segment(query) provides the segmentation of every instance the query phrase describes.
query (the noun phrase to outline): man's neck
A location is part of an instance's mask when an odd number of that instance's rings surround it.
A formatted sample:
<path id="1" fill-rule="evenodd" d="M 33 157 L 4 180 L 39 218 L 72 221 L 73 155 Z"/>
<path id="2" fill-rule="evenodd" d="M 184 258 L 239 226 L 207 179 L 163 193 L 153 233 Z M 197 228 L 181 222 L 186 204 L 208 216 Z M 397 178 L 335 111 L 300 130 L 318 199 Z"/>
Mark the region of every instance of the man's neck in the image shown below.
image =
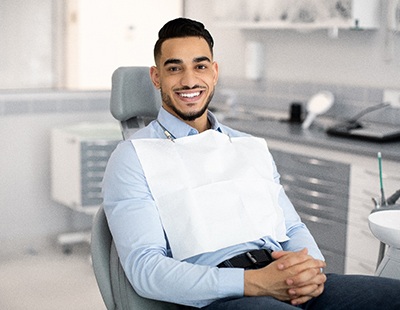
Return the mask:
<path id="1" fill-rule="evenodd" d="M 200 133 L 205 131 L 211 128 L 211 124 L 208 119 L 208 109 L 206 109 L 204 113 L 200 116 L 193 120 L 186 120 L 182 118 L 176 113 L 164 107 L 165 110 L 169 113 L 173 115 L 182 121 L 195 129 Z"/>
<path id="2" fill-rule="evenodd" d="M 196 119 L 192 121 L 183 121 L 186 123 L 190 126 L 194 128 L 200 133 L 205 131 L 211 128 L 211 125 L 208 119 L 208 115 L 207 110 L 201 117 Z"/>

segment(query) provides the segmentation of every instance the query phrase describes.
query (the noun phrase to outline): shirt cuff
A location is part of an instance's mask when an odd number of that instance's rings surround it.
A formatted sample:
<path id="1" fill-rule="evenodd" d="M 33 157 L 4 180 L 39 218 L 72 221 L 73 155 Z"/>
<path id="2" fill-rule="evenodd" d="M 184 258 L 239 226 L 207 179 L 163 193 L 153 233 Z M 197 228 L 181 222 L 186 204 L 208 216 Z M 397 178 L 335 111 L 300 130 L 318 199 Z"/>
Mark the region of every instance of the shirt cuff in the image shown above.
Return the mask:
<path id="1" fill-rule="evenodd" d="M 238 268 L 219 268 L 219 292 L 220 298 L 233 297 L 242 297 L 244 294 L 244 269 Z"/>

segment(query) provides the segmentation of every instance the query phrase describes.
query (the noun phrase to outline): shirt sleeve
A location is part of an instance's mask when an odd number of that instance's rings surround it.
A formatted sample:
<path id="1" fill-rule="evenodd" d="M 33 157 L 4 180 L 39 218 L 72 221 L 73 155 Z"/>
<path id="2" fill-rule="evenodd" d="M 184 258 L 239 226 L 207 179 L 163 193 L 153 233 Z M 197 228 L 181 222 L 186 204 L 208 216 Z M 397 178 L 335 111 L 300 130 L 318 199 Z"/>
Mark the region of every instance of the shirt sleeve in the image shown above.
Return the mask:
<path id="1" fill-rule="evenodd" d="M 171 257 L 163 229 L 156 206 L 148 186 L 140 163 L 131 141 L 122 141 L 110 157 L 103 180 L 104 208 L 122 266 L 128 279 L 138 294 L 144 297 L 154 299 L 198 307 L 202 307 L 218 299 L 231 296 L 243 296 L 244 287 L 244 271 L 240 269 L 225 269 L 179 261 Z"/>

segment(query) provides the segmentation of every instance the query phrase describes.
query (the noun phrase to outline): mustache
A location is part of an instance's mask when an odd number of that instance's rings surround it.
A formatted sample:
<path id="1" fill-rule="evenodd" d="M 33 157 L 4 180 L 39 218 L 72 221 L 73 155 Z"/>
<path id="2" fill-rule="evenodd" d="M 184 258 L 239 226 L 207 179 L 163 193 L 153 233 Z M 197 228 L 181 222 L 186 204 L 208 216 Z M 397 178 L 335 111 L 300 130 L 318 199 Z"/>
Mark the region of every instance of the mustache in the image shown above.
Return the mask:
<path id="1" fill-rule="evenodd" d="M 186 86 L 179 88 L 173 90 L 175 91 L 184 91 L 196 89 L 206 89 L 206 87 L 205 86 L 197 85 L 197 84 L 192 87 Z"/>

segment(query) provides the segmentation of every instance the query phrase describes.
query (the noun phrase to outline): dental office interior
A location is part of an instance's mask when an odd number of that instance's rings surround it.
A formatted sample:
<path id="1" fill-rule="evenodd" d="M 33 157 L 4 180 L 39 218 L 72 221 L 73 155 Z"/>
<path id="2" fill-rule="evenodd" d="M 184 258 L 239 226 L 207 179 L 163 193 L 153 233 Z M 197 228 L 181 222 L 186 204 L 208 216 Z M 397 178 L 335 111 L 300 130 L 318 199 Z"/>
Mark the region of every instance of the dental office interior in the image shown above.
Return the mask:
<path id="1" fill-rule="evenodd" d="M 398 0 L 270 0 L 148 0 L 144 1 L 124 0 L 34 0 L 0 0 L 0 134 L 2 145 L 0 160 L 1 173 L 0 264 L 0 309 L 106 309 L 93 274 L 90 256 L 90 232 L 94 215 L 101 204 L 97 189 L 91 194 L 81 168 L 97 164 L 84 156 L 83 148 L 101 141 L 103 162 L 121 138 L 119 125 L 109 112 L 112 73 L 119 66 L 149 66 L 153 65 L 152 52 L 158 29 L 167 21 L 180 15 L 202 21 L 215 37 L 215 60 L 219 63 L 220 77 L 211 108 L 224 124 L 266 139 L 281 176 L 281 182 L 300 215 L 315 237 L 328 263 L 327 272 L 369 274 L 400 278 L 400 193 L 400 5 Z"/>

